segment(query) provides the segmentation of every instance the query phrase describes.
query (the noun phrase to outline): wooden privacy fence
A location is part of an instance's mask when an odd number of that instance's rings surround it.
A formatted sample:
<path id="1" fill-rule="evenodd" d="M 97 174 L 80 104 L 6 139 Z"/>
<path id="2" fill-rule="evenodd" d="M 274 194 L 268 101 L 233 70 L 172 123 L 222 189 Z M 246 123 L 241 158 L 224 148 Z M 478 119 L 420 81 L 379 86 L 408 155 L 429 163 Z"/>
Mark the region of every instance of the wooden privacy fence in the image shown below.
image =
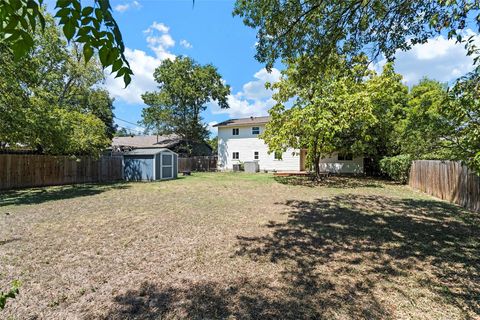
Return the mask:
<path id="1" fill-rule="evenodd" d="M 459 162 L 449 161 L 417 160 L 412 163 L 409 180 L 409 185 L 414 188 L 434 196 L 460 205 L 473 211 L 480 212 L 480 177 Z"/>
<path id="2" fill-rule="evenodd" d="M 195 171 L 216 171 L 217 167 L 217 156 L 193 156 L 195 157 L 183 158 L 178 158 L 178 172 Z"/>
<path id="3" fill-rule="evenodd" d="M 7 189 L 29 187 L 84 183 L 117 181 L 123 178 L 122 156 L 104 157 L 97 159 L 89 157 L 82 157 L 75 159 L 65 156 L 28 155 L 14 154 L 0 154 L 0 189 Z"/>

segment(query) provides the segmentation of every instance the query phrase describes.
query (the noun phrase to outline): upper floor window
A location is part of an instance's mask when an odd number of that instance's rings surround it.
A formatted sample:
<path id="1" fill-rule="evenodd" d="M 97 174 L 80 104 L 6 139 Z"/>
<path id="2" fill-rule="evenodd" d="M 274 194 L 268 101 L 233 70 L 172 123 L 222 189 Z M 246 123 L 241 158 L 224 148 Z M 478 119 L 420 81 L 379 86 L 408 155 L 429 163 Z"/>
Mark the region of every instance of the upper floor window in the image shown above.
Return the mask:
<path id="1" fill-rule="evenodd" d="M 232 131 L 232 135 L 239 135 L 239 128 L 233 128 Z"/>
<path id="2" fill-rule="evenodd" d="M 274 154 L 274 159 L 277 160 L 282 160 L 282 152 L 277 152 L 277 150 Z"/>
<path id="3" fill-rule="evenodd" d="M 341 161 L 349 161 L 353 160 L 353 154 L 351 153 L 339 153 L 338 156 L 338 160 Z"/>
<path id="4" fill-rule="evenodd" d="M 254 135 L 258 135 L 260 132 L 260 128 L 258 127 L 252 127 L 252 134 Z"/>
<path id="5" fill-rule="evenodd" d="M 259 158 L 259 153 L 260 152 L 256 151 L 254 153 L 254 160 L 258 160 Z"/>
<path id="6" fill-rule="evenodd" d="M 239 158 L 239 152 L 234 152 L 232 153 L 232 157 L 234 160 L 238 160 Z"/>

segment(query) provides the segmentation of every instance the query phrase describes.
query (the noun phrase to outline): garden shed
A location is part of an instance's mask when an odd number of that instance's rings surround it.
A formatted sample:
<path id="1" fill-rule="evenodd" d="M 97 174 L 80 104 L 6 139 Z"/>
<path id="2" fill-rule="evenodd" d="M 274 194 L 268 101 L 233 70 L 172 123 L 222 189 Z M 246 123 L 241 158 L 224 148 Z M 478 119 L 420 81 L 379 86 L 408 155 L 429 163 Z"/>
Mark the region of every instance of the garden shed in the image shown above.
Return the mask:
<path id="1" fill-rule="evenodd" d="M 145 181 L 160 180 L 173 179 L 177 178 L 178 164 L 178 155 L 174 152 L 165 148 L 145 148 L 143 149 L 136 149 L 124 154 L 124 178 L 128 181 Z"/>

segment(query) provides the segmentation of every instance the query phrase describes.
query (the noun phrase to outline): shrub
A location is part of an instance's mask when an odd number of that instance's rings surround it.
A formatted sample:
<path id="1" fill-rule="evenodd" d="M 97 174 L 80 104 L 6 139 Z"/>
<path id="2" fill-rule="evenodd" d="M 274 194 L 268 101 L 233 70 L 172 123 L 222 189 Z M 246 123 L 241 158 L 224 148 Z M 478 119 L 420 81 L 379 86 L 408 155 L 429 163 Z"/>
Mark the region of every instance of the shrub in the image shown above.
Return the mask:
<path id="1" fill-rule="evenodd" d="M 411 155 L 397 155 L 399 156 L 387 157 L 383 158 L 380 162 L 380 168 L 383 173 L 389 176 L 392 180 L 397 181 L 405 184 L 408 180 L 409 173 L 412 161 Z"/>

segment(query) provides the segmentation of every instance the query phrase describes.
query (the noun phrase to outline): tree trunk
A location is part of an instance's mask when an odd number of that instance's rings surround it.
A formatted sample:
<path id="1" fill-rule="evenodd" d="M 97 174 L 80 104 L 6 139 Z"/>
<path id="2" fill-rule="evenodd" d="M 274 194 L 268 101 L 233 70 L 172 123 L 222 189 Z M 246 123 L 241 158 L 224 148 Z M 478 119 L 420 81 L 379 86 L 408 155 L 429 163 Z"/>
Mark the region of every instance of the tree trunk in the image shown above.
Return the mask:
<path id="1" fill-rule="evenodd" d="M 314 158 L 314 163 L 315 175 L 315 179 L 316 181 L 320 180 L 320 170 L 319 165 L 320 161 L 320 157 L 317 153 Z"/>

